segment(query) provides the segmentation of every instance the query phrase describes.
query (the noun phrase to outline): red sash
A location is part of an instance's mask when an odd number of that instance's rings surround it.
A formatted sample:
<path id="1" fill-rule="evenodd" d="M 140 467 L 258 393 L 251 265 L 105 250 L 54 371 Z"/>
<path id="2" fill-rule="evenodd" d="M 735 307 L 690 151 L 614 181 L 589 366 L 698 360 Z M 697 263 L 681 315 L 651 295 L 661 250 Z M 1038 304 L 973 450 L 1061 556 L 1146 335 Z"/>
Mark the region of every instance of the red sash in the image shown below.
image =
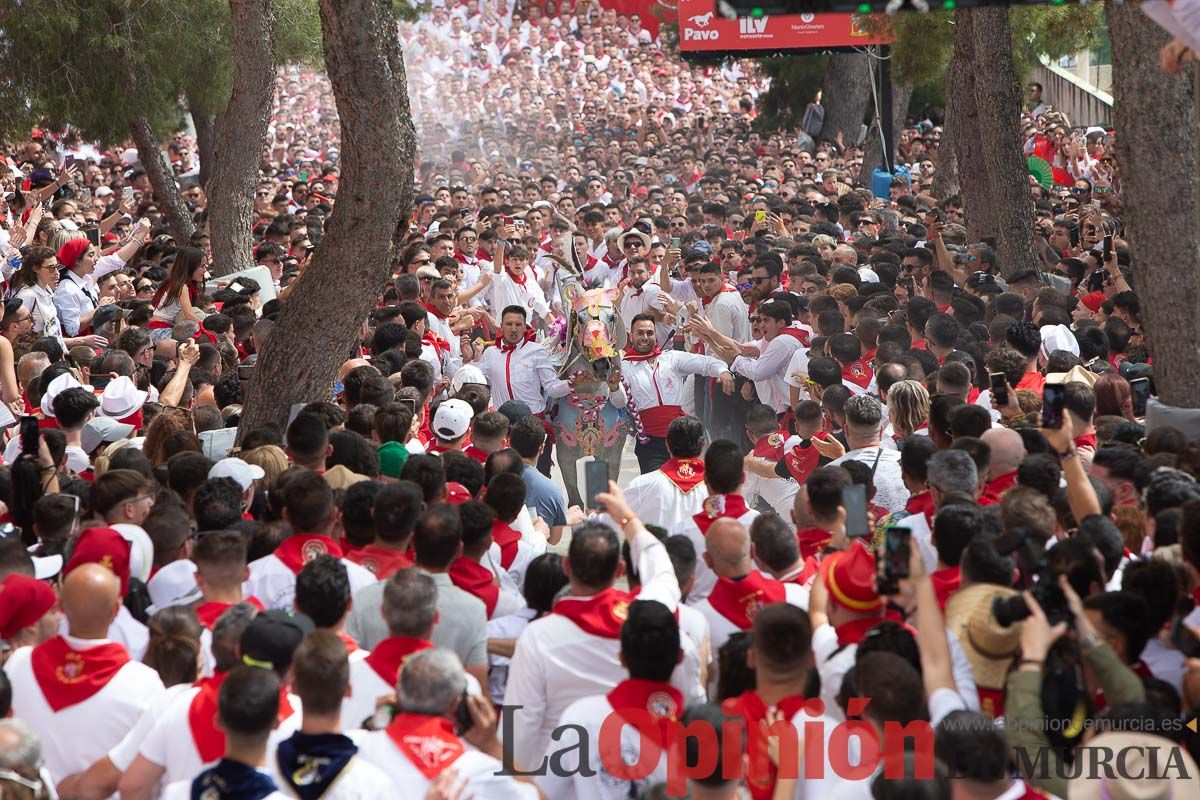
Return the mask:
<path id="1" fill-rule="evenodd" d="M 347 559 L 362 566 L 371 572 L 379 580 L 385 580 L 397 571 L 411 567 L 414 563 L 404 552 L 383 547 L 372 544 L 346 554 Z"/>
<path id="2" fill-rule="evenodd" d="M 704 473 L 704 465 L 701 459 L 687 459 L 671 458 L 660 467 L 660 471 L 684 494 L 688 494 L 697 486 L 703 483 Z"/>
<path id="3" fill-rule="evenodd" d="M 821 553 L 831 540 L 831 532 L 818 528 L 810 528 L 798 532 L 797 536 L 800 554 L 802 559 L 807 559 Z"/>
<path id="4" fill-rule="evenodd" d="M 489 619 L 494 612 L 499 598 L 499 588 L 491 571 L 477 562 L 469 558 L 461 556 L 450 565 L 449 576 L 455 586 L 477 597 L 485 603 Z"/>
<path id="5" fill-rule="evenodd" d="M 741 716 L 746 722 L 746 733 L 751 736 L 766 736 L 762 724 L 767 717 L 768 706 L 754 690 L 749 690 L 736 697 L 726 701 L 729 716 Z M 768 760 L 764 759 L 767 765 L 767 774 L 752 775 L 747 782 L 753 800 L 769 800 L 773 795 L 778 772 L 778 768 Z M 780 700 L 774 707 L 783 714 L 783 721 L 789 723 L 802 709 L 806 699 L 800 694 Z M 765 740 L 755 745 L 757 752 L 766 753 Z"/>
<path id="6" fill-rule="evenodd" d="M 764 606 L 787 600 L 785 585 L 756 571 L 752 571 L 740 580 L 734 580 L 727 578 L 719 578 L 708 598 L 710 605 L 718 612 L 741 630 L 749 630 L 754 616 Z"/>
<path id="7" fill-rule="evenodd" d="M 810 343 L 810 336 L 808 332 L 795 327 L 785 327 L 779 331 L 778 336 L 789 336 L 796 339 L 803 347 L 808 347 Z"/>
<path id="8" fill-rule="evenodd" d="M 202 625 L 210 631 L 220 616 L 235 604 L 216 601 L 207 601 L 196 605 L 194 609 Z M 255 607 L 260 612 L 266 609 L 256 597 L 245 597 L 242 601 Z"/>
<path id="9" fill-rule="evenodd" d="M 309 534 L 297 533 L 284 540 L 274 551 L 274 555 L 293 572 L 298 574 L 307 563 L 318 556 L 328 554 L 340 559 L 344 556 L 341 547 L 332 538 L 321 534 Z"/>
<path id="10" fill-rule="evenodd" d="M 646 435 L 655 438 L 665 438 L 669 424 L 686 413 L 681 406 L 673 405 L 659 405 L 640 409 L 638 415 Z"/>
<path id="11" fill-rule="evenodd" d="M 621 627 L 627 616 L 628 607 L 634 596 L 611 587 L 597 594 L 587 598 L 565 597 L 558 601 L 552 609 L 553 613 L 561 614 L 571 620 L 586 633 L 606 639 L 618 639 Z"/>
<path id="12" fill-rule="evenodd" d="M 950 596 L 960 588 L 962 577 L 960 567 L 952 567 L 932 572 L 929 576 L 940 608 L 944 611 L 947 602 Z"/>
<path id="13" fill-rule="evenodd" d="M 433 644 L 429 640 L 407 637 L 390 637 L 379 642 L 370 654 L 364 660 L 388 686 L 395 686 L 401 668 L 408 657 L 416 653 L 432 648 Z"/>
<path id="14" fill-rule="evenodd" d="M 787 438 L 783 432 L 777 431 L 760 438 L 755 444 L 753 450 L 753 456 L 774 462 L 778 462 L 783 456 L 783 449 Z"/>
<path id="15" fill-rule="evenodd" d="M 493 542 L 499 547 L 501 556 L 501 566 L 507 571 L 514 563 L 519 550 L 518 544 L 521 538 L 521 533 L 515 530 L 509 525 L 499 520 L 494 520 L 492 530 Z"/>
<path id="16" fill-rule="evenodd" d="M 632 725 L 637 724 L 626 714 L 631 711 L 648 712 L 659 725 L 645 733 L 652 737 L 657 745 L 661 746 L 667 741 L 670 724 L 678 720 L 684 708 L 683 695 L 669 684 L 646 680 L 629 678 L 620 683 L 606 696 L 615 714 L 624 718 Z"/>
<path id="17" fill-rule="evenodd" d="M 749 510 L 743 497 L 738 494 L 730 494 L 726 495 L 711 495 L 705 500 L 701 511 L 693 515 L 693 519 L 702 535 L 706 533 L 710 525 L 719 518 L 726 517 L 736 519 L 741 517 Z"/>
<path id="18" fill-rule="evenodd" d="M 819 452 L 809 439 L 807 447 L 803 441 L 789 450 L 784 459 L 788 471 L 798 484 L 804 484 L 809 476 L 818 465 L 821 457 Z"/>
<path id="19" fill-rule="evenodd" d="M 656 345 L 651 352 L 643 354 L 634 349 L 632 345 L 628 345 L 622 352 L 622 361 L 636 362 L 647 361 L 655 358 L 661 354 L 661 348 Z"/>
<path id="20" fill-rule="evenodd" d="M 862 358 L 842 367 L 842 378 L 864 389 L 868 388 L 873 377 L 873 373 L 871 369 Z"/>
<path id="21" fill-rule="evenodd" d="M 396 716 L 385 731 L 396 746 L 417 768 L 427 780 L 432 780 L 461 756 L 465 749 L 461 741 L 454 733 L 451 723 L 445 718 L 401 713 Z"/>
<path id="22" fill-rule="evenodd" d="M 116 642 L 111 642 L 77 652 L 60 634 L 33 648 L 31 655 L 31 667 L 35 678 L 53 712 L 84 702 L 104 688 L 107 684 L 130 659 L 124 646 Z"/>

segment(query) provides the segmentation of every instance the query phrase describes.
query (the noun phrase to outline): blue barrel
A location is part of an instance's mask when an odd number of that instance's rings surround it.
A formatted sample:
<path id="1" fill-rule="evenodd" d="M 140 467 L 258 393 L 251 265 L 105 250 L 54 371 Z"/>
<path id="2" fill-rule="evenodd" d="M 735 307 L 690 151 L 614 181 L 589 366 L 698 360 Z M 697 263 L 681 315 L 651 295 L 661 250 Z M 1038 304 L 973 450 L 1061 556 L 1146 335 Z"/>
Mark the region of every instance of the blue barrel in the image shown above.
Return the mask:
<path id="1" fill-rule="evenodd" d="M 871 187 L 873 194 L 877 197 L 885 200 L 890 198 L 890 186 L 894 177 L 901 177 L 907 181 L 911 181 L 910 173 L 907 167 L 903 166 L 897 166 L 893 174 L 881 168 L 877 168 L 872 175 Z"/>

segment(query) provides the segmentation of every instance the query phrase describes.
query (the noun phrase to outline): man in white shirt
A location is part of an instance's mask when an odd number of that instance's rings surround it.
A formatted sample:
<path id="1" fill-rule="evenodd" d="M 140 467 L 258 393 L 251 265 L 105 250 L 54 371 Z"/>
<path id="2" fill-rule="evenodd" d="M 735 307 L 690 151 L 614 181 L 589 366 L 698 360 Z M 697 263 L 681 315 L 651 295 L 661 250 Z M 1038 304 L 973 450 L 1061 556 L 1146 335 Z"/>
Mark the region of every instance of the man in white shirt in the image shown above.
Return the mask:
<path id="1" fill-rule="evenodd" d="M 525 769 L 538 769 L 543 764 L 551 742 L 551 732 L 559 725 L 566 707 L 577 699 L 611 690 L 625 674 L 619 660 L 619 631 L 633 596 L 612 586 L 620 574 L 620 546 L 612 527 L 592 522 L 574 532 L 566 563 L 570 592 L 556 603 L 552 613 L 531 623 L 518 639 L 511 664 L 504 704 L 513 707 L 511 744 L 515 764 Z M 621 491 L 612 482 L 609 493 L 598 496 L 610 517 L 624 530 L 643 585 L 637 598 L 659 600 L 673 612 L 682 594 L 666 547 L 647 531 L 626 502 Z M 678 670 L 672 683 L 689 695 L 691 690 Z"/>
<path id="2" fill-rule="evenodd" d="M 903 509 L 910 495 L 901 475 L 899 451 L 881 448 L 882 422 L 882 410 L 879 402 L 868 395 L 861 394 L 850 397 L 845 406 L 846 424 L 845 431 L 850 450 L 846 454 L 832 462 L 832 466 L 837 466 L 848 460 L 858 460 L 872 467 L 873 484 L 876 491 L 874 502 L 893 513 Z"/>
<path id="3" fill-rule="evenodd" d="M 791 306 L 784 300 L 772 300 L 761 305 L 757 310 L 762 320 L 762 328 L 766 345 L 761 354 L 754 358 L 743 355 L 734 355 L 732 351 L 720 350 L 720 356 L 729 358 L 733 372 L 754 382 L 761 402 L 770 406 L 779 414 L 789 409 L 789 389 L 784 380 L 787 375 L 786 370 L 796 352 L 808 347 L 808 335 L 802 330 L 792 325 L 793 319 Z"/>
<path id="4" fill-rule="evenodd" d="M 703 502 L 708 496 L 708 488 L 704 482 L 704 463 L 701 457 L 705 440 L 705 431 L 699 420 L 694 417 L 684 415 L 674 419 L 667 429 L 665 440 L 669 459 L 658 468 L 634 478 L 625 489 L 626 500 L 637 515 L 647 524 L 657 525 L 670 530 L 701 510 Z"/>
<path id="5" fill-rule="evenodd" d="M 700 298 L 696 315 L 705 320 L 718 333 L 736 342 L 744 343 L 752 340 L 748 307 L 738 292 L 724 283 L 720 267 L 711 262 L 701 266 L 695 279 Z M 712 380 L 702 382 L 698 380 L 695 387 L 697 416 L 706 421 L 706 426 L 713 438 L 724 438 L 740 443 L 744 441 L 745 435 L 742 424 L 746 411 L 744 399 L 739 395 L 727 395 L 716 390 Z M 708 352 L 705 344 L 697 343 L 698 352 Z"/>
<path id="6" fill-rule="evenodd" d="M 29 724 L 41 737 L 45 765 L 54 781 L 81 772 L 111 749 L 134 725 L 143 711 L 164 691 L 156 671 L 131 659 L 124 646 L 105 638 L 120 605 L 120 582 L 112 571 L 99 564 L 85 564 L 69 572 L 64 582 L 60 600 L 69 631 L 35 646 L 16 649 L 3 667 L 12 685 L 12 709 L 14 716 Z"/>
<path id="7" fill-rule="evenodd" d="M 498 408 L 510 399 L 525 403 L 535 415 L 544 416 L 548 398 L 564 397 L 570 390 L 568 381 L 559 379 L 545 348 L 534 340 L 533 331 L 527 326 L 528 311 L 520 306 L 512 305 L 504 308 L 501 318 L 501 337 L 477 356 L 473 347 L 464 352 L 464 362 L 475 362 L 486 378 L 492 394 L 492 405 Z"/>
<path id="8" fill-rule="evenodd" d="M 650 283 L 651 275 L 651 265 L 641 254 L 629 258 L 626 263 L 627 279 L 623 284 L 617 303 L 617 310 L 626 329 L 630 328 L 638 314 L 653 313 L 660 307 L 659 300 L 663 290 L 658 284 Z M 640 244 L 640 240 L 630 239 Z"/>
<path id="9" fill-rule="evenodd" d="M 681 521 L 670 531 L 672 535 L 684 535 L 692 541 L 698 555 L 706 552 L 705 537 L 712 523 L 723 517 L 738 520 L 747 530 L 759 513 L 749 508 L 740 492 L 744 477 L 742 453 L 735 443 L 725 440 L 718 440 L 709 446 L 704 459 L 704 478 L 709 494 L 700 511 Z M 693 606 L 705 599 L 716 585 L 717 576 L 706 562 L 698 560 L 695 586 L 689 594 L 688 603 Z"/>
<path id="10" fill-rule="evenodd" d="M 714 357 L 671 350 L 663 352 L 657 344 L 653 314 L 637 314 L 630 325 L 629 342 L 622 355 L 621 363 L 622 375 L 627 388 L 625 400 L 631 414 L 636 416 L 647 439 L 645 443 L 638 440 L 635 449 L 643 475 L 655 471 L 670 458 L 667 445 L 667 432 L 672 421 L 683 416 L 685 381 L 691 375 L 719 378 L 722 390 L 732 392 L 734 384 L 733 376 L 723 362 Z"/>
<path id="11" fill-rule="evenodd" d="M 359 757 L 383 770 L 407 796 L 424 797 L 432 781 L 445 771 L 452 768 L 465 783 L 464 795 L 491 800 L 533 800 L 540 795 L 532 784 L 504 774 L 504 754 L 496 733 L 496 717 L 488 701 L 480 697 L 463 697 L 467 682 L 461 663 L 453 653 L 442 649 L 431 649 L 412 655 L 401 672 L 396 691 L 399 707 L 398 712 L 386 729 L 375 731 L 358 739 Z M 461 739 L 456 733 L 454 720 L 461 702 L 467 702 L 473 724 Z"/>

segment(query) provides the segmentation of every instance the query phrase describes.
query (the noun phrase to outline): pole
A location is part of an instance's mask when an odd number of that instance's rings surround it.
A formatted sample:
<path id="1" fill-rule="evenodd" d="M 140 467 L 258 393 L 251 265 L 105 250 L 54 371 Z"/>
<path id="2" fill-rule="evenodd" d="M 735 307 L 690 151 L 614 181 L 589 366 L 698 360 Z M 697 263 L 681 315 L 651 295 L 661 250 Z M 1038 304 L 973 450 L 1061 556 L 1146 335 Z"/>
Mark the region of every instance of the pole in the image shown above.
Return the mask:
<path id="1" fill-rule="evenodd" d="M 890 65 L 890 46 L 885 44 L 879 47 L 880 87 L 880 107 L 883 154 L 883 164 L 890 173 L 895 174 L 894 160 L 895 152 L 893 122 L 893 88 Z"/>

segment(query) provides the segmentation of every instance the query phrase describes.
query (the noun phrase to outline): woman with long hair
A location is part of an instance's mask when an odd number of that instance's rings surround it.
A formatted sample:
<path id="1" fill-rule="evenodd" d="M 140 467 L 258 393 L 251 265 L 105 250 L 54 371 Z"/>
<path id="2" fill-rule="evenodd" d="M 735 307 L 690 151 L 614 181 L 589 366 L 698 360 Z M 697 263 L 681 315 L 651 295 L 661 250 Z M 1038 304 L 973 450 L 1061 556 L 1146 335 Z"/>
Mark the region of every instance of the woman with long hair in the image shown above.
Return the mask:
<path id="1" fill-rule="evenodd" d="M 30 333 L 33 328 L 33 316 L 25 307 L 23 301 L 18 298 L 12 298 L 5 302 L 0 323 L 0 396 L 5 404 L 11 405 L 18 404 L 22 398 L 16 371 L 16 361 L 14 353 L 14 344 L 19 336 Z M 26 413 L 22 406 L 19 413 Z"/>
<path id="2" fill-rule="evenodd" d="M 1131 386 L 1127 379 L 1117 373 L 1106 373 L 1098 378 L 1093 386 L 1096 400 L 1095 416 L 1119 416 L 1131 421 L 1136 421 L 1133 411 L 1132 393 Z"/>
<path id="3" fill-rule="evenodd" d="M 894 442 L 899 442 L 914 434 L 927 434 L 930 408 L 930 397 L 925 387 L 919 382 L 912 380 L 904 380 L 892 385 L 887 392 L 890 434 Z"/>
<path id="4" fill-rule="evenodd" d="M 157 611 L 148 621 L 149 639 L 143 662 L 157 671 L 165 687 L 192 683 L 198 678 L 201 661 L 200 637 L 203 629 L 192 606 L 183 605 L 167 607 Z"/>
<path id="5" fill-rule="evenodd" d="M 151 334 L 156 341 L 167 337 L 177 321 L 190 320 L 199 323 L 201 319 L 193 307 L 192 302 L 202 291 L 207 266 L 204 252 L 198 248 L 182 247 L 176 253 L 167 279 L 158 289 L 152 301 L 154 312 L 149 323 Z"/>

